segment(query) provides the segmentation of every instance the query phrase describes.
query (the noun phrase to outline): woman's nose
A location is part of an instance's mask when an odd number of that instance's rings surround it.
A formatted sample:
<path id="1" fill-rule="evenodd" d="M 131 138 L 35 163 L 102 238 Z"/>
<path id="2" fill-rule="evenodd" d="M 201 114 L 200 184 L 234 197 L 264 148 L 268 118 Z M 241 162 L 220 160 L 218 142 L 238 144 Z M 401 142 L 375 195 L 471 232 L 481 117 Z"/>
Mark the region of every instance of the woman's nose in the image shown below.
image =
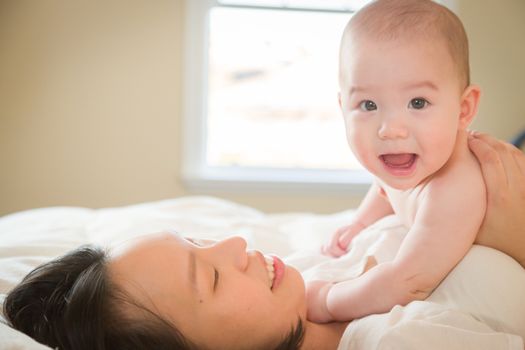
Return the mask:
<path id="1" fill-rule="evenodd" d="M 213 246 L 217 258 L 222 260 L 222 263 L 231 262 L 237 268 L 241 270 L 246 269 L 248 262 L 248 257 L 246 249 L 247 245 L 246 241 L 240 237 L 232 237 L 225 239 L 218 242 Z"/>
<path id="2" fill-rule="evenodd" d="M 389 118 L 385 118 L 382 122 L 379 128 L 378 133 L 379 138 L 383 140 L 396 139 L 403 139 L 408 137 L 408 129 L 406 124 L 402 117 L 391 117 Z"/>

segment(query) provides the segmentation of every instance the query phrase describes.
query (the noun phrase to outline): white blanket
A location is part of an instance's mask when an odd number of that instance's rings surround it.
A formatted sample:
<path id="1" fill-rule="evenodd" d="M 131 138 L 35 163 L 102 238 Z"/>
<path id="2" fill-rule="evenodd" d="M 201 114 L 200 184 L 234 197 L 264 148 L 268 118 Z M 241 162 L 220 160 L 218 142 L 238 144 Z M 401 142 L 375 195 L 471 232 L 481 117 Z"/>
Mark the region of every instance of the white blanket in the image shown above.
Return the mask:
<path id="1" fill-rule="evenodd" d="M 393 217 L 386 218 L 370 228 L 355 242 L 351 253 L 339 259 L 329 259 L 319 254 L 317 249 L 330 233 L 350 220 L 354 212 L 347 211 L 330 215 L 318 215 L 305 213 L 265 214 L 252 208 L 211 197 L 185 197 L 176 199 L 117 208 L 93 209 L 67 207 L 47 208 L 22 212 L 0 218 L 0 298 L 33 268 L 82 244 L 91 243 L 106 245 L 141 234 L 169 229 L 178 231 L 190 237 L 218 239 L 233 235 L 243 236 L 248 242 L 249 247 L 275 253 L 303 272 L 306 278 L 320 278 L 338 280 L 354 277 L 361 272 L 366 256 L 374 255 L 379 262 L 391 259 L 406 231 Z M 487 248 L 475 247 L 426 302 L 411 303 L 406 307 L 395 307 L 390 313 L 366 317 L 350 324 L 341 343 L 340 349 L 522 349 L 525 335 L 525 272 L 515 261 L 500 253 Z M 48 349 L 0 322 L 0 350 L 37 350 Z"/>
<path id="2" fill-rule="evenodd" d="M 524 349 L 523 340 L 525 336 L 525 271 L 518 263 L 501 252 L 485 247 L 473 246 L 465 257 L 429 297 L 424 301 L 411 303 L 405 307 L 396 306 L 389 313 L 371 316 L 352 322 L 346 331 L 339 348 L 341 350 L 356 349 L 432 349 L 463 350 Z M 350 252 L 338 259 L 332 259 L 314 252 L 299 251 L 287 257 L 287 262 L 299 268 L 307 279 L 324 279 L 336 282 L 357 277 L 363 272 L 368 256 L 374 256 L 379 263 L 392 260 L 407 231 L 393 216 L 383 219 L 360 234 L 353 242 Z"/>

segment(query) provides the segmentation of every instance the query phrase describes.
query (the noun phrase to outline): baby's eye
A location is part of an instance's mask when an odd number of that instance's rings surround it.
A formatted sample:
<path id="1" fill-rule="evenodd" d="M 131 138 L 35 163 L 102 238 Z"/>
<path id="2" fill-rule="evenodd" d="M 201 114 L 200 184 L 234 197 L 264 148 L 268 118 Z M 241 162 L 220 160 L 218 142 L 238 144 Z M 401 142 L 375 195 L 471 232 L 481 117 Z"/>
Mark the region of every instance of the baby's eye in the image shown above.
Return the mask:
<path id="1" fill-rule="evenodd" d="M 410 108 L 417 109 L 422 109 L 428 105 L 429 103 L 426 99 L 422 98 L 415 98 L 411 100 L 408 107 Z"/>
<path id="2" fill-rule="evenodd" d="M 368 100 L 364 100 L 359 104 L 359 108 L 364 111 L 370 111 L 377 110 L 377 106 L 374 101 Z"/>

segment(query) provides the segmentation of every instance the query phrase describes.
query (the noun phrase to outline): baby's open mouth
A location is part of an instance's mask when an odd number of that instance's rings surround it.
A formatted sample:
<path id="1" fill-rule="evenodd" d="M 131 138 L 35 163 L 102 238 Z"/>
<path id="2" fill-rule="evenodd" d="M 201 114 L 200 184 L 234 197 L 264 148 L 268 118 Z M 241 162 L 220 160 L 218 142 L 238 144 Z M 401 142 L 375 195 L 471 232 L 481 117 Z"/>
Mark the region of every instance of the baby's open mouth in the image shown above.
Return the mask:
<path id="1" fill-rule="evenodd" d="M 380 156 L 380 158 L 386 166 L 397 169 L 403 169 L 410 168 L 414 163 L 418 155 L 411 153 L 400 153 L 398 154 L 384 154 Z"/>

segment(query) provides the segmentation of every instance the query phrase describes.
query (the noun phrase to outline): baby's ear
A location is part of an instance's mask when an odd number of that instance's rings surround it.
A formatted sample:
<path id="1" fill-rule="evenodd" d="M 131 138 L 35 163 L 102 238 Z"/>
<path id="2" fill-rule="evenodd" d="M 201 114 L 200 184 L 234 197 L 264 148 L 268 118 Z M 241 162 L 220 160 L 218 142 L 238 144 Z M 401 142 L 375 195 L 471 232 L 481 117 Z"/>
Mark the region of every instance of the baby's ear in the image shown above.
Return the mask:
<path id="1" fill-rule="evenodd" d="M 459 122 L 459 128 L 463 130 L 467 128 L 474 118 L 477 112 L 478 108 L 481 91 L 479 87 L 475 85 L 469 85 L 465 90 L 461 96 Z"/>

